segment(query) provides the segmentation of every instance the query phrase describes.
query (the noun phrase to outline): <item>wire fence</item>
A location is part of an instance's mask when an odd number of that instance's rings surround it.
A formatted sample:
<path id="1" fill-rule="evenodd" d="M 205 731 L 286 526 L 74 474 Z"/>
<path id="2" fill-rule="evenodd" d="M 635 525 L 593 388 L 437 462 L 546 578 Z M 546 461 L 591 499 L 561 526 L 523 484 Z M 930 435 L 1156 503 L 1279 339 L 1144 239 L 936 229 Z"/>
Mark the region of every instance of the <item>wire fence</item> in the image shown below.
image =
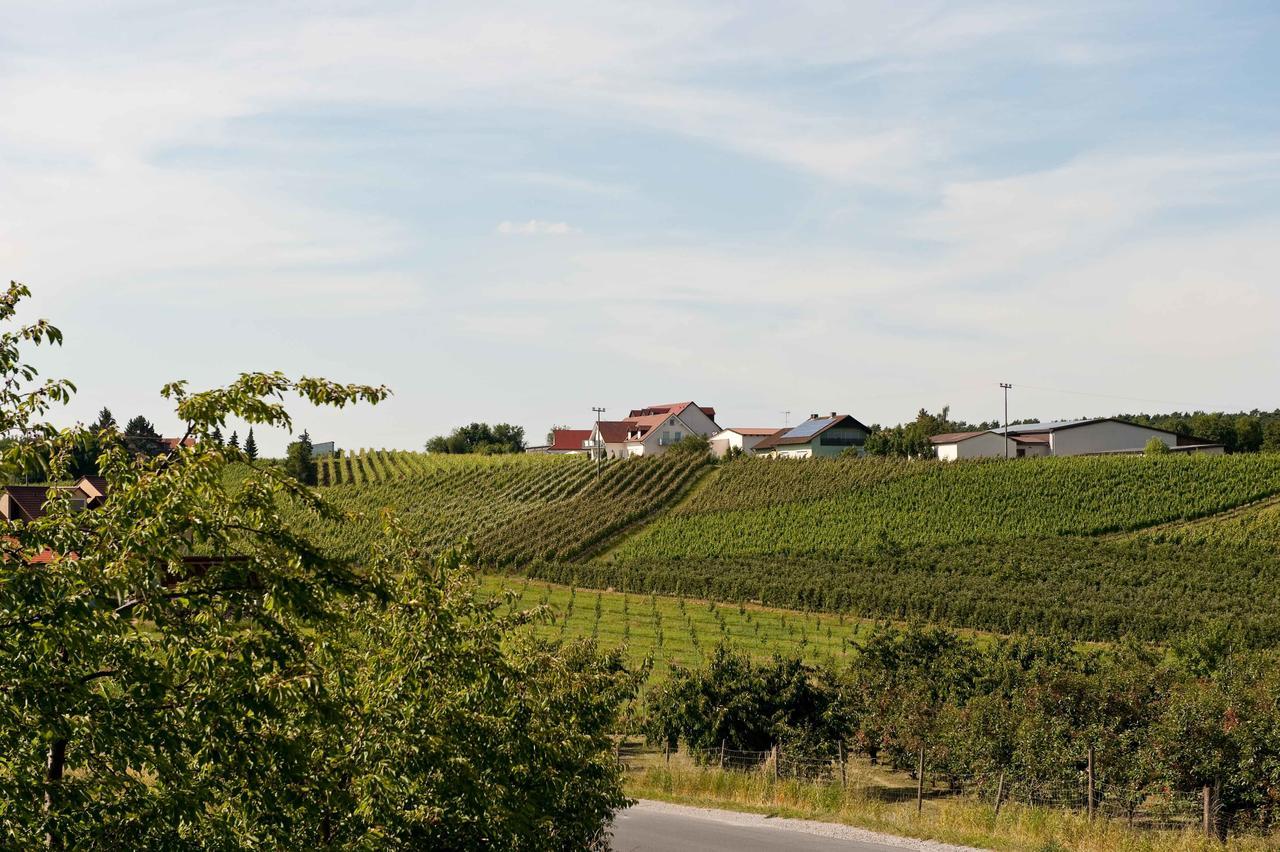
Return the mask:
<path id="1" fill-rule="evenodd" d="M 991 805 L 997 814 L 1010 805 L 1069 810 L 1097 819 L 1119 820 L 1136 829 L 1183 831 L 1193 829 L 1216 835 L 1220 830 L 1219 807 L 1211 790 L 1174 790 L 1155 786 L 1133 787 L 1105 782 L 1086 769 L 1075 778 L 1041 779 L 1015 776 L 1005 772 L 959 774 L 948 771 L 931 772 L 928 766 L 910 771 L 894 770 L 851 757 L 842 746 L 831 756 L 793 755 L 779 747 L 765 751 L 724 748 L 671 750 L 624 738 L 618 741 L 617 755 L 628 771 L 638 772 L 656 768 L 697 768 L 753 775 L 764 781 L 796 781 L 817 785 L 838 786 L 850 794 L 886 802 L 914 802 L 921 807 L 925 802 L 961 797 Z"/>

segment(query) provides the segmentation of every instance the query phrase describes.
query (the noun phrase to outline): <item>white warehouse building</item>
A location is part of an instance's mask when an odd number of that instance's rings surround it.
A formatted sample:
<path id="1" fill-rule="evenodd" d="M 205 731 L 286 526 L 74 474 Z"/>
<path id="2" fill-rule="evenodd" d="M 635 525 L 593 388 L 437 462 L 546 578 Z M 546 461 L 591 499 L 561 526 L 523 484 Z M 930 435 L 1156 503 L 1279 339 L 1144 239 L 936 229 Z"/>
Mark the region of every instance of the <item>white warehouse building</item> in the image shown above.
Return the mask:
<path id="1" fill-rule="evenodd" d="M 975 458 L 1100 455 L 1105 454 L 1140 454 L 1153 437 L 1175 452 L 1221 454 L 1225 451 L 1223 445 L 1158 428 L 1131 423 L 1113 418 L 1095 418 L 1081 420 L 1023 424 L 981 432 L 953 433 L 935 436 L 931 440 L 939 459 L 948 460 Z"/>

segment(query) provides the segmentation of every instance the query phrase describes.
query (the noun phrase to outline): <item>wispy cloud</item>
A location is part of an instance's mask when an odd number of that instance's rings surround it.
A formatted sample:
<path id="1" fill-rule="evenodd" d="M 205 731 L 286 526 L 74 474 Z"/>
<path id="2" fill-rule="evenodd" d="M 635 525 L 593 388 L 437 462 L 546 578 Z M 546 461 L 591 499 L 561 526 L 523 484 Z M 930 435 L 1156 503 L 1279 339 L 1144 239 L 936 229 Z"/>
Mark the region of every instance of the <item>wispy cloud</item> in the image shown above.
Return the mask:
<path id="1" fill-rule="evenodd" d="M 531 219 L 526 221 L 503 221 L 496 226 L 496 233 L 504 235 L 529 236 L 562 236 L 581 233 L 581 229 L 570 225 L 565 222 L 548 221 L 536 219 Z"/>

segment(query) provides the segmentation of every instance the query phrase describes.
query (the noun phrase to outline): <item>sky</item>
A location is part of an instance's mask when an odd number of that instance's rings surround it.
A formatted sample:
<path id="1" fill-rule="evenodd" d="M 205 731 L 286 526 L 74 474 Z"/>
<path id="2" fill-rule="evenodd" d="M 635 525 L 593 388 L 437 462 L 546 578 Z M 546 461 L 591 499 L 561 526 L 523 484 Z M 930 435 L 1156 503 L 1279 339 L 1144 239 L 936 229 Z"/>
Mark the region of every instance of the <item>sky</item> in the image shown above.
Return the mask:
<path id="1" fill-rule="evenodd" d="M 395 396 L 378 407 L 334 412 L 295 407 L 297 427 L 344 447 L 420 448 L 427 438 L 473 420 L 522 424 L 536 444 L 552 424 L 587 426 L 597 405 L 611 418 L 647 404 L 691 400 L 717 408 L 721 426 L 772 426 L 833 409 L 876 424 L 910 419 L 921 406 L 975 422 L 1002 417 L 1000 382 L 1011 382 L 1010 417 L 1046 419 L 1138 411 L 1280 407 L 1280 9 L 1262 2 L 1090 2 L 489 3 L 8 0 L 0 4 L 0 280 L 21 280 L 35 291 L 23 317 L 47 316 L 65 332 L 65 346 L 35 356 L 43 374 L 72 378 L 80 392 L 57 419 L 91 421 L 105 404 L 121 421 L 142 412 L 170 435 L 179 425 L 158 389 L 175 378 L 214 388 L 251 369 L 389 385 Z M 282 453 L 285 434 L 258 434 L 265 452 Z"/>

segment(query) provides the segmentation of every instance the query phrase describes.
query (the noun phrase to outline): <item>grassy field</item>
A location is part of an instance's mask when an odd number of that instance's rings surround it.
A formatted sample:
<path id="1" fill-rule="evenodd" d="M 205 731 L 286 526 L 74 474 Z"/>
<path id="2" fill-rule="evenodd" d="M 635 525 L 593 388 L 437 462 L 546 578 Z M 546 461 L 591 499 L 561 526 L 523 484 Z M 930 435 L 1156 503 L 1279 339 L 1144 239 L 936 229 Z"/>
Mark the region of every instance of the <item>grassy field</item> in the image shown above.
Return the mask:
<path id="1" fill-rule="evenodd" d="M 653 678 L 662 679 L 671 665 L 698 665 L 722 640 L 764 659 L 775 653 L 800 656 L 815 663 L 841 660 L 871 626 L 868 622 L 839 615 L 807 613 L 742 604 L 723 604 L 679 597 L 566 587 L 521 577 L 487 575 L 480 578 L 480 593 L 494 597 L 509 590 L 516 595 L 511 607 L 525 610 L 545 603 L 556 612 L 556 621 L 533 628 L 538 634 L 549 637 L 594 637 L 606 650 L 626 646 L 629 662 L 637 663 L 649 656 L 654 660 Z"/>

